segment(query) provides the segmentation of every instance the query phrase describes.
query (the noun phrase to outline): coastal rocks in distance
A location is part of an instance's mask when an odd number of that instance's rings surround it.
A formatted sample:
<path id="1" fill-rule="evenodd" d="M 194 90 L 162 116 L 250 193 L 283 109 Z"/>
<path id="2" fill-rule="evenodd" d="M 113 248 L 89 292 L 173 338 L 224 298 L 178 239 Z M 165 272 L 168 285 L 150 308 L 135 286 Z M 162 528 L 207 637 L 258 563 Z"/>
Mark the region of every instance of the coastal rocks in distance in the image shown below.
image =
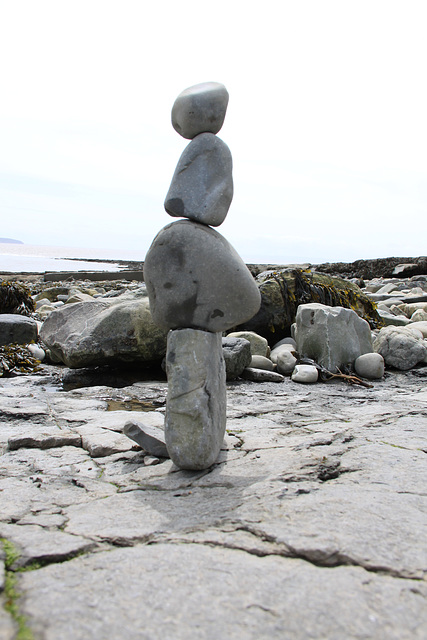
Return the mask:
<path id="1" fill-rule="evenodd" d="M 200 133 L 208 132 L 215 134 L 219 132 L 223 124 L 225 118 L 229 97 L 228 91 L 223 84 L 215 82 L 204 82 L 190 87 L 181 92 L 176 99 L 172 109 L 171 119 L 173 128 L 183 137 L 188 139 L 192 139 Z"/>
<path id="2" fill-rule="evenodd" d="M 162 361 L 166 348 L 166 332 L 154 324 L 151 318 L 148 298 L 122 295 L 116 298 L 98 299 L 92 301 L 65 305 L 52 312 L 42 325 L 40 336 L 43 342 L 54 356 L 71 368 L 116 364 L 128 362 L 152 363 Z"/>
<path id="3" fill-rule="evenodd" d="M 221 334 L 187 328 L 173 331 L 168 334 L 166 365 L 168 380 L 168 391 L 165 424 L 165 437 L 167 449 L 174 463 L 181 469 L 206 469 L 216 461 L 222 445 L 226 426 L 226 400 L 225 367 L 222 351 L 222 341 Z"/>
<path id="4" fill-rule="evenodd" d="M 38 335 L 38 327 L 37 323 L 34 319 L 18 314 L 0 314 L 0 346 L 3 346 L 13 344 L 25 344 L 36 340 Z"/>
<path id="5" fill-rule="evenodd" d="M 174 329 L 186 327 L 216 332 L 225 331 L 249 319 L 258 311 L 260 303 L 260 294 L 257 286 L 245 264 L 235 250 L 222 235 L 205 225 L 186 220 L 181 220 L 168 225 L 162 229 L 155 238 L 146 256 L 144 270 L 153 321 L 164 329 Z"/>
<path id="6" fill-rule="evenodd" d="M 335 372 L 337 368 L 354 362 L 360 355 L 372 352 L 372 341 L 370 328 L 367 322 L 358 316 L 354 311 L 340 307 L 332 307 L 315 303 L 299 305 L 297 312 L 295 337 L 298 351 L 302 356 L 313 358 L 316 362 L 330 371 Z"/>
<path id="7" fill-rule="evenodd" d="M 202 133 L 194 138 L 185 149 L 179 160 L 168 192 L 165 201 L 165 210 L 173 217 L 184 217 L 207 225 L 218 226 L 224 221 L 230 206 L 233 195 L 232 164 L 232 156 L 226 144 L 219 138 L 211 133 Z"/>
<path id="8" fill-rule="evenodd" d="M 292 325 L 295 321 L 297 308 L 301 304 L 313 302 L 353 309 L 358 315 L 368 321 L 372 328 L 383 325 L 375 305 L 365 293 L 355 284 L 350 281 L 320 273 L 304 271 L 297 269 L 282 269 L 275 271 L 268 271 L 259 274 L 256 279 L 261 295 L 261 305 L 259 311 L 249 320 L 241 324 L 237 329 L 254 331 L 268 339 L 270 343 L 276 343 L 281 339 L 290 335 Z"/>
<path id="9" fill-rule="evenodd" d="M 425 361 L 427 354 L 427 348 L 425 343 L 422 338 L 422 334 L 417 335 L 418 332 L 409 326 L 407 327 L 398 327 L 390 326 L 382 328 L 374 341 L 373 346 L 374 351 L 382 356 L 387 366 L 405 371 L 410 369 L 419 363 Z"/>

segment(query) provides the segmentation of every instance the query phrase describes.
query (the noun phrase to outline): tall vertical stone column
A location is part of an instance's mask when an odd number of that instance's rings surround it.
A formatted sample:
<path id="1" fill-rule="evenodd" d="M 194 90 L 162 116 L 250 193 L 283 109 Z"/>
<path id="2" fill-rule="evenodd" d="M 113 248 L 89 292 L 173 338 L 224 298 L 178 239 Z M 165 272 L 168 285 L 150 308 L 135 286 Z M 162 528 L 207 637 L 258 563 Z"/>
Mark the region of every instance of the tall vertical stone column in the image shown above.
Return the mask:
<path id="1" fill-rule="evenodd" d="M 211 227 L 221 225 L 227 214 L 233 197 L 232 160 L 228 147 L 216 134 L 222 127 L 228 103 L 228 92 L 222 84 L 210 82 L 189 87 L 178 96 L 172 108 L 172 125 L 180 135 L 191 140 L 179 159 L 165 202 L 165 210 L 173 217 L 184 218 L 166 226 L 156 236 L 146 256 L 144 272 L 153 320 L 161 327 L 169 329 L 167 355 L 168 396 L 166 410 L 165 435 L 168 452 L 175 464 L 183 469 L 204 469 L 214 463 L 220 451 L 226 426 L 226 394 L 225 369 L 222 353 L 222 332 L 248 320 L 260 309 L 260 293 L 247 267 L 227 240 Z"/>

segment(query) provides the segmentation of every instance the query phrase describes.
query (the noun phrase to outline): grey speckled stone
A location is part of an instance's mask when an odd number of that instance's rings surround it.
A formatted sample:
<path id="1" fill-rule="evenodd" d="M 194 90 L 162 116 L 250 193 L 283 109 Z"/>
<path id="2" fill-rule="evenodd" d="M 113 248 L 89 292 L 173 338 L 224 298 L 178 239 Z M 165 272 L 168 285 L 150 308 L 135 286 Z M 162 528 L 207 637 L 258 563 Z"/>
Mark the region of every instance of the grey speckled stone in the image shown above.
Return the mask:
<path id="1" fill-rule="evenodd" d="M 226 239 L 210 227 L 187 220 L 172 223 L 161 230 L 154 240 L 146 256 L 144 270 L 153 321 L 165 329 L 173 329 L 187 327 L 215 332 L 225 331 L 250 318 L 258 311 L 261 299 L 257 285 L 243 261 Z"/>
<path id="2" fill-rule="evenodd" d="M 37 322 L 33 319 L 19 314 L 0 314 L 0 346 L 7 345 L 15 343 L 20 344 L 24 344 L 36 340 L 38 332 Z"/>
<path id="3" fill-rule="evenodd" d="M 232 164 L 231 154 L 226 144 L 218 137 L 210 133 L 203 133 L 194 138 L 185 149 L 178 162 L 165 202 L 165 210 L 173 217 L 185 217 L 207 225 L 218 226 L 224 221 L 230 206 L 233 195 Z"/>
<path id="4" fill-rule="evenodd" d="M 190 87 L 181 92 L 178 96 L 172 108 L 172 124 L 175 130 L 184 138 L 191 139 L 197 135 L 204 132 L 218 133 L 223 124 L 229 99 L 228 93 L 224 85 L 214 82 L 205 82 Z"/>
<path id="5" fill-rule="evenodd" d="M 168 380 L 168 396 L 166 408 L 165 435 L 166 445 L 170 456 L 177 466 L 184 469 L 206 469 L 217 460 L 223 441 L 226 423 L 226 401 L 225 366 L 222 354 L 222 334 L 188 329 L 169 332 L 166 361 Z"/>

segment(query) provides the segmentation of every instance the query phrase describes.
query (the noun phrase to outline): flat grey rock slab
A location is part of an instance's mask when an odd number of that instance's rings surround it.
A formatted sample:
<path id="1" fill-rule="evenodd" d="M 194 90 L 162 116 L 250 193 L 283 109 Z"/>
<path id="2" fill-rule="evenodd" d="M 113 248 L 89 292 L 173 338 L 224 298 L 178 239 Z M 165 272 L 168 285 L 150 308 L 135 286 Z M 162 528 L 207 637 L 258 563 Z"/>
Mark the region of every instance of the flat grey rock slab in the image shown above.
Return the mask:
<path id="1" fill-rule="evenodd" d="M 427 584 L 417 584 L 411 588 L 405 581 L 373 574 L 356 567 L 340 567 L 334 570 L 332 579 L 326 579 L 325 570 L 300 560 L 274 556 L 262 557 L 218 544 L 214 547 L 195 544 L 159 544 L 111 551 L 49 567 L 20 576 L 19 587 L 27 593 L 23 609 L 31 621 L 32 628 L 47 640 L 89 640 L 107 637 L 113 640 L 122 640 L 125 629 L 128 640 L 201 637 L 206 639 L 227 638 L 257 639 L 262 638 L 299 639 L 378 638 L 385 637 L 397 640 L 424 637 L 427 630 L 427 615 L 425 604 Z M 390 607 L 390 602 L 400 602 L 400 607 Z"/>
<path id="2" fill-rule="evenodd" d="M 229 99 L 228 92 L 223 84 L 215 82 L 206 82 L 194 85 L 186 89 L 179 94 L 173 106 L 171 118 L 174 129 L 184 138 L 191 139 L 203 132 L 210 132 L 214 134 L 218 133 L 223 124 Z"/>
<path id="3" fill-rule="evenodd" d="M 15 343 L 20 344 L 24 344 L 37 340 L 38 330 L 37 322 L 33 319 L 19 314 L 0 314 L 0 346 L 9 345 Z"/>
<path id="4" fill-rule="evenodd" d="M 251 274 L 242 260 L 235 250 L 222 235 L 208 226 L 187 220 L 175 222 L 163 228 L 156 236 L 146 256 L 144 268 L 152 318 L 163 329 L 176 329 L 186 327 L 214 332 L 222 332 L 250 318 L 258 311 L 261 301 L 259 290 Z"/>
<path id="5" fill-rule="evenodd" d="M 230 151 L 225 143 L 218 137 L 210 133 L 203 133 L 194 138 L 185 149 L 179 160 L 168 192 L 165 201 L 165 209 L 172 217 L 184 217 L 207 225 L 218 226 L 223 222 L 228 212 L 233 196 L 232 159 Z"/>
<path id="6" fill-rule="evenodd" d="M 122 437 L 126 418 L 157 426 L 164 419 L 160 411 L 107 411 L 109 397 L 154 405 L 166 399 L 166 382 L 142 382 L 119 389 L 97 386 L 64 393 L 48 373 L 3 380 L 0 387 L 1 435 L 0 494 L 0 534 L 15 543 L 28 570 L 37 556 L 45 566 L 17 574 L 20 610 L 36 638 L 157 638 L 300 638 L 337 639 L 383 638 L 424 640 L 427 633 L 427 548 L 427 477 L 425 473 L 427 431 L 427 367 L 420 366 L 407 372 L 388 372 L 369 389 L 335 381 L 305 386 L 284 379 L 283 383 L 232 381 L 227 386 L 227 430 L 215 465 L 202 471 L 180 470 L 167 458 L 154 465 L 144 464 L 145 452 L 135 447 L 94 458 L 81 445 L 9 450 L 3 431 L 24 426 L 55 423 L 75 433 L 91 432 L 94 442 L 105 432 Z"/>

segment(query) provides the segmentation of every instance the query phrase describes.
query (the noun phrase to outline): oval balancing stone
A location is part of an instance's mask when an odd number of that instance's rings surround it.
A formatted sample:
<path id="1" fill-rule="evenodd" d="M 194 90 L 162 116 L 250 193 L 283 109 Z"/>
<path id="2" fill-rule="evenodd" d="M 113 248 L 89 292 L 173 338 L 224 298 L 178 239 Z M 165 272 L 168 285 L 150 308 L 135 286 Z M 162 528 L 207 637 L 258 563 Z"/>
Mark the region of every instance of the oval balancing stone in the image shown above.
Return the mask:
<path id="1" fill-rule="evenodd" d="M 174 329 L 186 327 L 216 332 L 225 331 L 250 319 L 259 310 L 261 298 L 258 286 L 240 256 L 224 237 L 210 227 L 187 220 L 181 220 L 168 225 L 162 229 L 155 238 L 145 258 L 144 273 L 153 321 L 164 329 Z"/>
<path id="2" fill-rule="evenodd" d="M 174 217 L 184 217 L 207 225 L 218 226 L 223 222 L 228 212 L 233 196 L 232 163 L 232 157 L 229 149 L 223 141 L 212 133 L 202 133 L 194 138 L 187 146 L 179 159 L 164 205 L 168 214 Z"/>
<path id="3" fill-rule="evenodd" d="M 225 118 L 229 97 L 227 90 L 223 84 L 215 82 L 206 82 L 191 86 L 180 93 L 176 99 L 172 109 L 171 119 L 173 128 L 184 138 L 191 139 L 200 133 L 209 132 L 215 134 L 221 129 Z"/>

